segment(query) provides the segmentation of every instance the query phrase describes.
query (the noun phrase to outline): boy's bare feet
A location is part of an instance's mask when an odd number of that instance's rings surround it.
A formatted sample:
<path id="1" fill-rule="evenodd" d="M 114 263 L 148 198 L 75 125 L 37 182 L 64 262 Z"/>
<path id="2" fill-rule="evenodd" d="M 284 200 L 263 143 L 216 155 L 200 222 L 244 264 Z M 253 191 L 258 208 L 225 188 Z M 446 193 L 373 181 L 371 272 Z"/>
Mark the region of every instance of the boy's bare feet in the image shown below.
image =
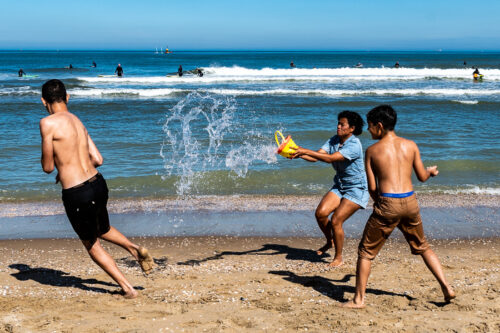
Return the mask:
<path id="1" fill-rule="evenodd" d="M 330 263 L 329 262 L 328 267 L 339 267 L 343 265 L 343 260 L 341 259 L 335 259 Z"/>
<path id="2" fill-rule="evenodd" d="M 456 295 L 452 288 L 450 286 L 446 286 L 448 287 L 442 288 L 442 290 L 444 297 L 445 302 L 449 303 L 452 299 L 456 298 Z"/>
<path id="3" fill-rule="evenodd" d="M 363 303 L 365 302 L 360 303 L 356 303 L 352 300 L 344 303 L 341 303 L 339 306 L 343 308 L 354 309 L 362 309 L 366 307 L 367 306 Z"/>
<path id="4" fill-rule="evenodd" d="M 317 255 L 321 255 L 325 254 L 328 250 L 332 248 L 332 244 L 328 242 L 325 245 L 316 251 Z"/>
<path id="5" fill-rule="evenodd" d="M 139 296 L 138 292 L 134 289 L 133 288 L 127 292 L 126 291 L 122 289 L 119 293 L 123 298 L 128 299 L 133 299 Z"/>
<path id="6" fill-rule="evenodd" d="M 152 258 L 147 249 L 143 247 L 139 247 L 137 251 L 138 251 L 138 261 L 141 267 L 141 268 L 145 274 L 150 274 L 153 269 L 156 266 Z"/>

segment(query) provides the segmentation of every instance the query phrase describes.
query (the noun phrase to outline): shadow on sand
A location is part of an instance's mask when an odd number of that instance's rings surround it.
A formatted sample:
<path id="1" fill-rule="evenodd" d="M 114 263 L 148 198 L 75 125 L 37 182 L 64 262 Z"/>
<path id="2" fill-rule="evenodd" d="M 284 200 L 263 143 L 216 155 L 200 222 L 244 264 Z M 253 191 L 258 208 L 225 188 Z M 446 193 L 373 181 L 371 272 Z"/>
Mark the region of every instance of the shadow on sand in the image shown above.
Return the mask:
<path id="1" fill-rule="evenodd" d="M 280 244 L 265 244 L 259 249 L 238 252 L 236 251 L 225 251 L 203 259 L 194 260 L 190 260 L 183 262 L 178 262 L 179 265 L 198 265 L 204 262 L 215 260 L 223 259 L 224 256 L 228 256 L 235 255 L 233 256 L 246 255 L 275 255 L 286 254 L 286 259 L 291 260 L 303 260 L 311 262 L 324 263 L 328 263 L 323 259 L 329 256 L 328 254 L 320 256 L 317 255 L 315 251 L 309 249 L 295 248 Z"/>
<path id="2" fill-rule="evenodd" d="M 333 282 L 342 283 L 346 283 L 356 275 L 351 274 L 347 274 L 340 280 L 331 279 L 320 276 L 301 276 L 289 271 L 271 271 L 268 273 L 283 276 L 284 279 L 293 283 L 299 284 L 305 287 L 310 287 L 322 294 L 329 297 L 334 300 L 340 302 L 345 302 L 349 300 L 344 297 L 346 292 L 354 294 L 355 290 L 355 286 L 342 285 L 336 284 Z M 414 298 L 408 295 L 385 291 L 377 289 L 367 288 L 366 293 L 378 295 L 400 296 L 412 301 Z"/>
<path id="3" fill-rule="evenodd" d="M 10 274 L 20 281 L 32 280 L 41 284 L 59 287 L 71 287 L 80 289 L 86 291 L 90 291 L 109 294 L 120 294 L 120 291 L 113 291 L 106 289 L 93 286 L 91 285 L 99 285 L 119 288 L 118 284 L 92 279 L 82 279 L 78 277 L 72 276 L 65 272 L 48 268 L 39 267 L 37 268 L 32 268 L 28 265 L 19 263 L 9 265 L 10 268 L 19 270 L 19 272 Z M 135 286 L 135 290 L 143 290 L 144 288 L 140 286 Z"/>

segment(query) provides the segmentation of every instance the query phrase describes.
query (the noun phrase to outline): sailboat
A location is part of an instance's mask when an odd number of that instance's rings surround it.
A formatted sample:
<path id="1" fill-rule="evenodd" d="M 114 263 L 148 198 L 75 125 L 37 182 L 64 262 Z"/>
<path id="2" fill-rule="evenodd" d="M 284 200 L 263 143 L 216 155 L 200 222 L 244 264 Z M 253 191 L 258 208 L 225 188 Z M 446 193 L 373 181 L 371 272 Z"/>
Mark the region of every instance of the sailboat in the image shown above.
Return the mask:
<path id="1" fill-rule="evenodd" d="M 158 50 L 159 49 L 155 48 L 155 54 L 158 54 Z"/>

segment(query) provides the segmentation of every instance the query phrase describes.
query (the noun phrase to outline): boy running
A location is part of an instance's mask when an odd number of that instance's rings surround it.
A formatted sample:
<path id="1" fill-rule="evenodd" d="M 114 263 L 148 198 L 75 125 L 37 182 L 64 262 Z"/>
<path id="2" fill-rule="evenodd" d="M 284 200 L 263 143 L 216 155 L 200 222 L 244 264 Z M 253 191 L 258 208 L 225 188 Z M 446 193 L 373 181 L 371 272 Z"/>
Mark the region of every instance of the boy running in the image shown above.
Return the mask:
<path id="1" fill-rule="evenodd" d="M 131 242 L 115 228 L 109 225 L 109 219 L 107 210 L 108 190 L 105 180 L 96 168 L 103 164 L 103 158 L 81 122 L 77 117 L 68 111 L 67 102 L 69 98 L 64 85 L 60 80 L 53 79 L 46 82 L 42 88 L 42 102 L 50 115 L 40 120 L 40 129 L 42 140 L 42 155 L 41 162 L 44 172 L 51 173 L 56 166 L 58 173 L 56 183 L 61 181 L 62 189 L 62 198 L 67 215 L 73 227 L 93 260 L 121 286 L 124 298 L 135 298 L 138 294 L 119 269 L 111 256 L 102 247 L 98 238 L 106 240 L 120 246 L 132 254 L 139 262 L 141 267 L 146 274 L 150 273 L 154 265 L 153 259 L 145 248 Z"/>

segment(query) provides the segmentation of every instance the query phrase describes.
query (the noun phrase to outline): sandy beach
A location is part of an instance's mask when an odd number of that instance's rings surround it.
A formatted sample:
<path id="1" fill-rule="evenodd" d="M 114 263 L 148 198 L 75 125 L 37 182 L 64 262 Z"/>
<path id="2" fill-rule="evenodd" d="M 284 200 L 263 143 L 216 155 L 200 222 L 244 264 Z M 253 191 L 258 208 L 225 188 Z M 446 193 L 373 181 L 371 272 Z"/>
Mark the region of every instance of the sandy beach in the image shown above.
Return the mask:
<path id="1" fill-rule="evenodd" d="M 431 245 L 440 258 L 448 278 L 459 295 L 451 304 L 445 304 L 438 285 L 419 257 L 411 255 L 406 244 L 399 239 L 390 239 L 374 263 L 367 291 L 367 308 L 362 310 L 347 310 L 338 307 L 339 303 L 351 298 L 354 292 L 357 239 L 347 239 L 345 247 L 345 264 L 339 268 L 326 268 L 331 256 L 318 257 L 312 250 L 322 245 L 323 240 L 318 238 L 203 237 L 173 237 L 169 238 L 134 238 L 135 242 L 150 248 L 158 267 L 149 277 L 144 276 L 135 261 L 123 250 L 114 246 L 106 246 L 128 278 L 141 294 L 137 299 L 126 300 L 117 294 L 118 286 L 90 260 L 79 241 L 75 239 L 0 240 L 0 329 L 9 332 L 221 332 L 261 331 L 356 332 L 385 332 L 389 331 L 410 332 L 446 331 L 453 332 L 498 332 L 500 328 L 500 272 L 500 238 L 463 240 L 432 240 Z"/>

